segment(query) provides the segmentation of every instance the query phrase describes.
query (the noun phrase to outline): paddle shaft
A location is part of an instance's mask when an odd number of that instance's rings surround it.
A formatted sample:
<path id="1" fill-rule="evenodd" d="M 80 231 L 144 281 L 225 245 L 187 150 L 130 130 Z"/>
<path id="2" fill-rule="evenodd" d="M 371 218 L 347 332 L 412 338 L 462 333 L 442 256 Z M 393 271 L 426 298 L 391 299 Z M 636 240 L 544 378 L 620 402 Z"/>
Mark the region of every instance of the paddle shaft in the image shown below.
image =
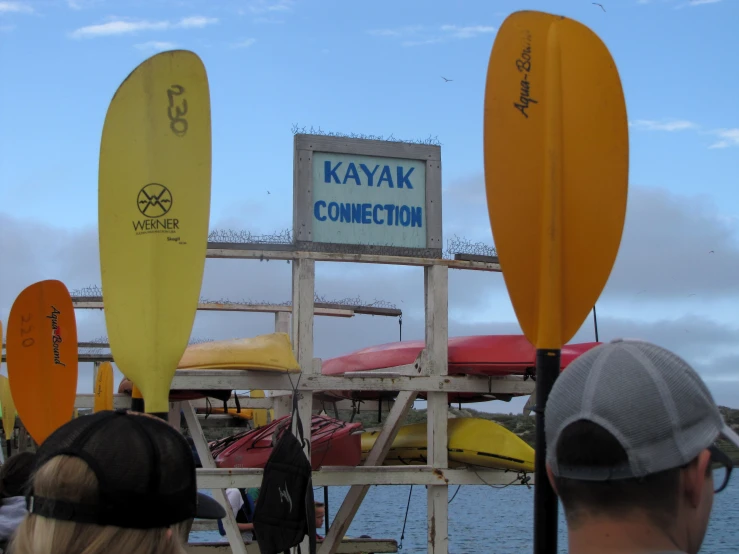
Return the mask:
<path id="1" fill-rule="evenodd" d="M 144 413 L 145 411 L 144 399 L 139 389 L 138 389 L 135 384 L 131 386 L 132 388 L 131 411 L 135 412 Z"/>
<path id="2" fill-rule="evenodd" d="M 544 429 L 545 419 L 544 411 L 548 397 L 556 379 L 559 375 L 561 350 L 537 349 L 536 354 L 536 408 L 535 465 L 534 516 L 534 554 L 556 554 L 557 550 L 558 512 L 558 502 L 557 497 L 549 481 L 546 469 L 546 441 Z"/>

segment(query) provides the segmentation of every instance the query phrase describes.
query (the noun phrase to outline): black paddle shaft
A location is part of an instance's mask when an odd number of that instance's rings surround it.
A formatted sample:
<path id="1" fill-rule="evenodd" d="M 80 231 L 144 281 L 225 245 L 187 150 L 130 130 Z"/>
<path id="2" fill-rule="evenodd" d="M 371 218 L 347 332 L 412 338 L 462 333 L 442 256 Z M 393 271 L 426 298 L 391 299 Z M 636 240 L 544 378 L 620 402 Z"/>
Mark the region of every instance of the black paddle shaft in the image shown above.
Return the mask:
<path id="1" fill-rule="evenodd" d="M 534 410 L 536 415 L 535 462 L 534 519 L 534 554 L 557 554 L 558 510 L 558 499 L 549 482 L 546 470 L 546 459 L 545 416 L 544 411 L 548 397 L 560 370 L 561 350 L 537 349 L 536 354 L 536 406 Z"/>
<path id="2" fill-rule="evenodd" d="M 131 403 L 131 411 L 143 413 L 145 411 L 144 400 L 143 398 L 132 398 Z"/>

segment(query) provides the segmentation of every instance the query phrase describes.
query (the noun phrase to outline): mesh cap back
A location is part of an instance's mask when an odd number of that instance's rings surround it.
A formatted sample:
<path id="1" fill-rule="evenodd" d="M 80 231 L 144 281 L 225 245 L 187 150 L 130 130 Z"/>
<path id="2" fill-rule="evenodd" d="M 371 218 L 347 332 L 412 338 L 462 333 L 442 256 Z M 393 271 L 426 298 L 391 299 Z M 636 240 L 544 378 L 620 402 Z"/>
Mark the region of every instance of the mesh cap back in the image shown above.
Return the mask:
<path id="1" fill-rule="evenodd" d="M 663 348 L 643 341 L 617 340 L 593 349 L 577 358 L 556 381 L 547 402 L 545 414 L 545 428 L 547 445 L 547 461 L 556 476 L 575 479 L 596 481 L 642 477 L 689 463 L 723 433 L 735 443 L 739 438 L 725 424 L 710 392 L 696 372 L 681 358 Z M 615 437 L 627 453 L 628 463 L 620 467 L 564 467 L 559 464 L 556 455 L 559 438 L 568 425 L 581 420 L 589 421 L 601 426 Z"/>
<path id="2" fill-rule="evenodd" d="M 121 411 L 105 411 L 75 419 L 55 431 L 40 447 L 37 453 L 36 468 L 40 468 L 52 458 L 61 455 L 77 457 L 86 462 L 97 478 L 99 485 L 99 498 L 96 505 L 83 505 L 66 502 L 64 498 L 34 498 L 32 489 L 29 501 L 29 511 L 46 517 L 130 528 L 149 528 L 166 527 L 196 516 L 198 505 L 195 466 L 191 449 L 183 436 L 168 424 L 156 418 Z"/>

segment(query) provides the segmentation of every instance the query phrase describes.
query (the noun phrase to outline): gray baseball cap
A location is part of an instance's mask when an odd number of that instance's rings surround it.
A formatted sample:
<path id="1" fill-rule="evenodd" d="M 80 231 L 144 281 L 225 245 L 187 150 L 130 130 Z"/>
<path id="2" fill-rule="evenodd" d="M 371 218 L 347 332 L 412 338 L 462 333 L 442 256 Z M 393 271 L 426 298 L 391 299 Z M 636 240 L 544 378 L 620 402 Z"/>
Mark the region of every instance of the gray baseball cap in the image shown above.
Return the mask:
<path id="1" fill-rule="evenodd" d="M 556 380 L 545 408 L 545 429 L 547 445 L 547 461 L 555 476 L 580 480 L 601 481 L 641 477 L 687 464 L 722 436 L 739 447 L 739 435 L 726 425 L 710 392 L 695 370 L 681 358 L 666 349 L 644 341 L 619 339 L 592 349 L 577 358 Z M 618 467 L 568 467 L 558 464 L 556 456 L 558 442 L 564 429 L 578 420 L 586 420 L 601 426 L 616 438 L 627 453 L 628 463 Z"/>

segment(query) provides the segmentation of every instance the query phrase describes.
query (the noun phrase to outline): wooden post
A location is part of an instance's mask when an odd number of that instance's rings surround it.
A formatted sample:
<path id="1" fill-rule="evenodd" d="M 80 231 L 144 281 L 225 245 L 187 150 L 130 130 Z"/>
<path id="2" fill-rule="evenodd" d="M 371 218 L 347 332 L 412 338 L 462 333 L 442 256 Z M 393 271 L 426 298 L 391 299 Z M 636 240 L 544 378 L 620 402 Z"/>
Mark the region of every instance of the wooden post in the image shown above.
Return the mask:
<path id="1" fill-rule="evenodd" d="M 274 415 L 275 419 L 282 417 L 289 414 L 291 410 L 290 396 L 280 395 L 274 396 L 274 393 L 280 391 L 268 391 L 266 396 L 274 397 Z M 279 332 L 291 334 L 290 319 L 290 313 L 286 312 L 275 312 L 275 332 Z"/>
<path id="2" fill-rule="evenodd" d="M 170 402 L 169 405 L 168 420 L 169 424 L 177 430 L 181 432 L 181 422 L 182 406 L 182 402 Z"/>
<path id="3" fill-rule="evenodd" d="M 184 402 L 184 411 L 185 419 L 203 468 L 211 469 L 215 469 L 216 466 L 207 444 L 206 440 L 194 409 L 190 402 Z M 247 554 L 247 550 L 236 521 L 235 515 L 225 494 L 225 489 L 212 489 L 213 496 L 224 508 L 226 512 L 226 517 L 222 520 L 231 549 L 232 554 Z"/>
<path id="4" fill-rule="evenodd" d="M 369 466 L 382 465 L 404 419 L 416 398 L 418 393 L 414 391 L 404 391 L 399 393 L 381 431 L 368 455 L 364 465 Z M 354 485 L 350 489 L 336 515 L 320 550 L 320 554 L 335 554 L 340 546 L 342 539 L 348 530 L 361 504 L 369 489 L 369 485 Z"/>
<path id="5" fill-rule="evenodd" d="M 431 375 L 448 375 L 448 270 L 446 266 L 433 265 L 424 269 L 426 329 L 426 350 L 430 365 Z M 447 432 L 448 406 L 448 394 L 443 392 L 429 392 L 427 398 L 427 465 L 444 470 L 448 467 Z M 448 485 L 431 485 L 427 487 L 428 547 L 428 554 L 448 554 Z"/>
<path id="6" fill-rule="evenodd" d="M 97 361 L 93 363 L 92 381 L 92 388 L 93 396 L 96 392 L 96 384 L 98 372 L 100 367 L 101 363 L 100 361 Z"/>
<path id="7" fill-rule="evenodd" d="M 320 372 L 320 360 L 313 360 L 313 344 L 315 281 L 315 261 L 303 259 L 293 261 L 292 267 L 292 343 L 296 358 L 300 366 L 302 375 L 312 375 Z M 298 394 L 298 410 L 302 421 L 303 433 L 306 443 L 304 451 L 309 461 L 311 460 L 311 422 L 313 393 L 308 390 Z M 309 540 L 306 535 L 299 548 L 303 552 L 309 552 Z M 293 426 L 293 433 L 298 436 L 296 430 L 297 418 Z M 297 548 L 293 548 L 293 552 L 297 552 Z"/>

